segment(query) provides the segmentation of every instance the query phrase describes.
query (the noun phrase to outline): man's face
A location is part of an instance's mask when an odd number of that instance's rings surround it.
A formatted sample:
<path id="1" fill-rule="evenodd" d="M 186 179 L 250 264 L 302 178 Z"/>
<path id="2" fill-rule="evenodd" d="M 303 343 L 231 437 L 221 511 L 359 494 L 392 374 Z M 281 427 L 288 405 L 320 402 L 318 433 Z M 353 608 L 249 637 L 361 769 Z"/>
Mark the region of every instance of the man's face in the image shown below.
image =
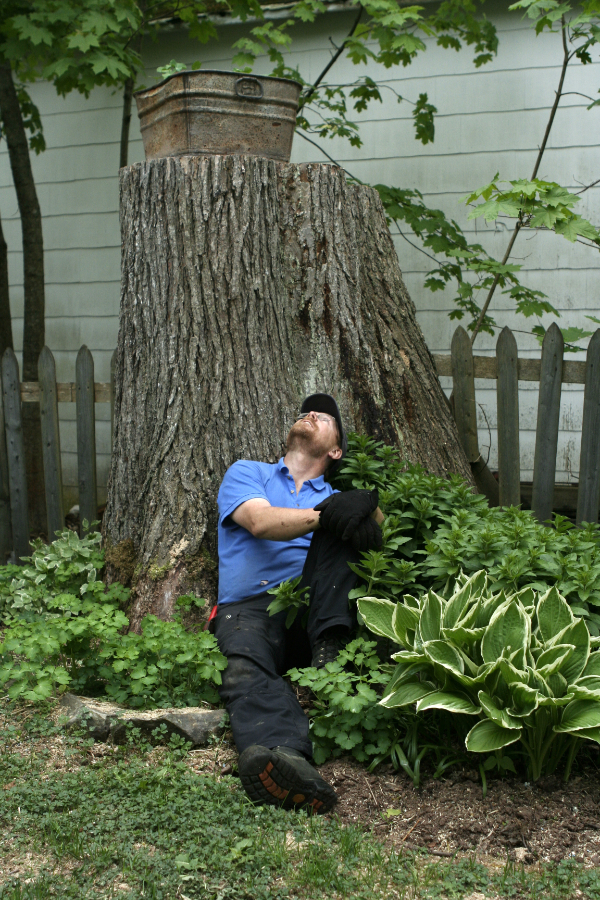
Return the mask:
<path id="1" fill-rule="evenodd" d="M 288 433 L 287 442 L 287 450 L 301 449 L 318 458 L 339 447 L 339 441 L 337 424 L 334 418 L 327 414 L 313 411 L 299 417 Z"/>

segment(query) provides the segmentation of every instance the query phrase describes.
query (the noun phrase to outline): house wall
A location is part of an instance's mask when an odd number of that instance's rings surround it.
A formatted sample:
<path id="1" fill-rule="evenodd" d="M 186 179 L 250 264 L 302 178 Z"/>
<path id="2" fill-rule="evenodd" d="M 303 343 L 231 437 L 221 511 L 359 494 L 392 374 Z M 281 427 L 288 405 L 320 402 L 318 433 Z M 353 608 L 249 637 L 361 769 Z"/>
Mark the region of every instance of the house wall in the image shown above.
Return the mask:
<path id="1" fill-rule="evenodd" d="M 365 181 L 420 189 L 428 204 L 440 208 L 464 226 L 470 239 L 480 241 L 489 252 L 501 258 L 510 234 L 510 226 L 468 222 L 460 198 L 498 173 L 507 178 L 530 177 L 558 80 L 563 48 L 557 35 L 534 36 L 529 24 L 496 3 L 486 8 L 499 29 L 500 43 L 497 59 L 479 71 L 473 67 L 471 50 L 448 51 L 427 40 L 427 52 L 407 69 L 357 68 L 342 57 L 330 73 L 330 82 L 347 83 L 363 71 L 412 101 L 424 90 L 438 109 L 435 144 L 424 147 L 414 140 L 410 103 L 398 103 L 392 90 L 384 89 L 383 102 L 352 118 L 361 124 L 362 147 L 356 149 L 341 139 L 323 142 L 324 149 L 353 175 Z M 84 342 L 93 353 L 97 381 L 107 381 L 118 332 L 120 244 L 118 213 L 118 169 L 122 98 L 108 90 L 95 90 L 88 100 L 78 94 L 59 99 L 51 86 L 40 82 L 31 89 L 42 114 L 48 150 L 32 160 L 44 222 L 47 314 L 46 341 L 56 357 L 58 381 L 74 381 L 76 352 Z M 520 237 L 513 258 L 527 269 L 523 281 L 545 292 L 563 316 L 559 324 L 594 328 L 584 316 L 598 313 L 598 254 L 550 234 L 535 233 Z M 572 93 L 561 104 L 539 174 L 575 190 L 597 178 L 595 156 L 600 134 L 600 110 L 586 111 L 587 100 Z M 432 262 L 392 229 L 403 273 L 431 352 L 447 352 L 456 323 L 448 320 L 452 291 L 430 294 L 422 284 Z M 147 85 L 156 80 L 155 68 L 173 58 L 188 64 L 199 58 L 205 67 L 230 68 L 231 46 L 247 29 L 238 23 L 219 27 L 220 41 L 204 46 L 190 43 L 182 28 L 168 28 L 145 54 Z M 337 45 L 351 27 L 355 11 L 324 14 L 314 25 L 297 28 L 289 58 L 309 82 L 316 77 L 331 56 L 331 38 Z M 23 306 L 19 216 L 4 142 L 0 142 L 0 209 L 8 250 L 15 343 L 21 348 Z M 577 480 L 582 399 L 580 386 L 564 386 L 556 480 Z M 520 390 L 522 479 L 531 479 L 537 406 L 537 385 L 525 382 Z M 480 445 L 494 467 L 497 461 L 495 382 L 478 382 Z M 76 502 L 75 404 L 60 404 L 66 504 Z M 526 332 L 532 323 L 516 317 L 505 297 L 498 292 L 491 308 L 498 324 L 522 330 L 516 334 L 521 354 L 539 356 L 539 344 Z M 97 405 L 98 479 L 102 501 L 109 467 L 110 417 L 108 405 Z M 597 94 L 600 66 L 595 63 L 584 67 L 577 63 L 569 72 L 564 90 Z M 294 143 L 292 161 L 327 161 L 324 155 L 297 134 Z M 583 193 L 579 211 L 594 221 L 600 221 L 598 188 Z M 133 114 L 129 162 L 144 159 L 138 121 Z M 476 352 L 492 354 L 495 340 L 484 334 L 476 343 Z M 262 60 L 255 71 L 268 74 L 269 64 Z"/>

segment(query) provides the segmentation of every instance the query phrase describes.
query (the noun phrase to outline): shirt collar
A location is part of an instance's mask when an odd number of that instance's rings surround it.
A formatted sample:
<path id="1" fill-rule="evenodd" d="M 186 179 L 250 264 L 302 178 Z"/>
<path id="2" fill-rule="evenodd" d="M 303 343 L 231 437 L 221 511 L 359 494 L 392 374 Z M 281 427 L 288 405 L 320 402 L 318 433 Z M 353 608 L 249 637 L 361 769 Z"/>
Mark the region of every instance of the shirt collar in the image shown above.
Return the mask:
<path id="1" fill-rule="evenodd" d="M 324 474 L 312 479 L 307 479 L 305 483 L 309 483 L 314 490 L 319 492 L 325 489 L 326 485 Z M 289 475 L 289 470 L 284 461 L 284 457 L 281 457 L 278 462 L 277 465 L 278 470 L 284 475 Z"/>

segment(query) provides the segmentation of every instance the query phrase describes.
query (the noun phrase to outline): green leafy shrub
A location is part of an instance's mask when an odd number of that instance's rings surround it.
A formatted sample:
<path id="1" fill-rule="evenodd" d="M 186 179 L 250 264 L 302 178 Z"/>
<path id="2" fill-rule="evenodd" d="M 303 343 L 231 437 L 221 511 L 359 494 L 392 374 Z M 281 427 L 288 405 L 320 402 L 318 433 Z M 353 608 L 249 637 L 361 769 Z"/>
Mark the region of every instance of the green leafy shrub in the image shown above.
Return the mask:
<path id="1" fill-rule="evenodd" d="M 356 639 L 343 648 L 335 662 L 330 662 L 320 669 L 312 667 L 290 670 L 289 677 L 300 685 L 309 687 L 315 696 L 313 707 L 310 712 L 311 720 L 310 728 L 315 760 L 319 765 L 331 756 L 336 757 L 349 752 L 359 761 L 364 762 L 374 758 L 378 761 L 387 757 L 398 738 L 400 723 L 395 712 L 379 705 L 381 687 L 389 681 L 389 672 L 382 671 L 380 659 L 375 651 L 375 642 Z"/>
<path id="2" fill-rule="evenodd" d="M 33 542 L 34 551 L 30 559 L 24 566 L 0 566 L 0 619 L 10 619 L 12 614 L 21 615 L 28 612 L 39 613 L 45 610 L 48 600 L 62 593 L 79 594 L 104 592 L 104 585 L 98 585 L 97 578 L 104 565 L 104 554 L 100 547 L 101 535 L 96 532 L 90 532 L 83 538 L 79 538 L 76 532 L 66 529 L 48 546 L 38 539 Z"/>
<path id="3" fill-rule="evenodd" d="M 600 526 L 591 523 L 577 528 L 565 517 L 555 516 L 552 526 L 540 524 L 530 511 L 513 508 L 489 508 L 485 497 L 478 495 L 457 475 L 446 479 L 427 474 L 422 468 L 405 464 L 395 449 L 370 439 L 352 435 L 349 442 L 350 451 L 335 485 L 341 489 L 379 487 L 380 507 L 387 517 L 383 527 L 384 549 L 363 554 L 360 564 L 351 566 L 362 580 L 350 595 L 352 599 L 375 594 L 393 601 L 407 591 L 446 590 L 454 585 L 459 572 L 473 573 L 484 567 L 496 588 L 515 592 L 528 585 L 541 592 L 554 585 L 571 606 L 575 615 L 584 617 L 592 636 L 600 635 Z"/>
<path id="4" fill-rule="evenodd" d="M 419 599 L 408 595 L 399 603 L 373 597 L 358 600 L 360 614 L 373 633 L 386 636 L 404 648 L 393 657 L 397 665 L 381 702 L 389 710 L 416 704 L 417 714 L 436 708 L 477 720 L 465 736 L 466 749 L 476 753 L 490 753 L 519 742 L 527 755 L 532 779 L 553 771 L 566 754 L 566 778 L 582 738 L 600 742 L 600 639 L 591 639 L 584 620 L 574 616 L 570 607 L 554 586 L 541 595 L 529 587 L 512 594 L 492 591 L 483 569 L 468 578 L 459 574 L 456 589 L 447 599 L 431 590 Z"/>
<path id="5" fill-rule="evenodd" d="M 130 592 L 118 582 L 106 587 L 98 576 L 104 564 L 104 554 L 100 547 L 100 534 L 92 533 L 81 539 L 74 532 L 65 531 L 49 546 L 37 543 L 30 562 L 23 567 L 0 567 L 0 597 L 2 617 L 5 626 L 0 645 L 0 685 L 5 685 L 11 699 L 20 697 L 37 702 L 67 688 L 77 693 L 107 696 L 119 703 L 135 707 L 180 706 L 197 705 L 200 701 L 218 702 L 216 686 L 227 662 L 218 649 L 215 638 L 208 632 L 195 633 L 184 628 L 181 616 L 193 606 L 203 606 L 205 601 L 192 595 L 181 596 L 177 604 L 181 612 L 168 623 L 149 615 L 142 620 L 141 634 L 122 634 L 130 622 L 122 610 Z"/>
<path id="6" fill-rule="evenodd" d="M 357 637 L 340 652 L 337 660 L 318 670 L 312 667 L 288 671 L 291 681 L 310 688 L 314 696 L 311 718 L 310 733 L 314 748 L 314 757 L 318 765 L 330 757 L 350 752 L 359 762 L 369 762 L 369 771 L 388 758 L 397 770 L 403 769 L 418 788 L 421 782 L 421 764 L 426 754 L 431 761 L 431 773 L 436 779 L 457 761 L 456 753 L 449 752 L 447 742 L 439 744 L 440 723 L 435 715 L 426 723 L 412 711 L 407 709 L 401 714 L 380 704 L 383 685 L 388 683 L 393 667 L 389 664 L 382 664 L 376 650 L 376 643 Z"/>
<path id="7" fill-rule="evenodd" d="M 20 697 L 36 702 L 48 697 L 61 688 L 88 695 L 105 694 L 116 702 L 134 707 L 193 706 L 203 701 L 218 702 L 218 696 L 215 687 L 226 664 L 213 636 L 207 632 L 192 633 L 185 630 L 179 615 L 167 623 L 151 615 L 143 618 L 141 634 L 122 634 L 122 629 L 128 625 L 128 619 L 119 608 L 119 592 L 112 585 L 102 599 L 63 594 L 49 600 L 47 614 L 32 614 L 26 619 L 14 619 L 5 631 L 0 648 L 0 684 L 8 686 L 8 695 L 13 699 Z"/>
<path id="8" fill-rule="evenodd" d="M 577 528 L 566 517 L 554 516 L 553 528 L 540 524 L 531 512 L 513 508 L 484 508 L 475 516 L 468 511 L 458 510 L 448 517 L 427 542 L 423 568 L 424 579 L 438 590 L 462 570 L 469 574 L 484 568 L 496 587 L 515 592 L 527 585 L 541 592 L 554 585 L 571 606 L 574 614 L 584 617 L 592 636 L 600 634 L 600 616 L 596 610 L 600 605 L 600 530 L 597 524 L 587 524 Z"/>

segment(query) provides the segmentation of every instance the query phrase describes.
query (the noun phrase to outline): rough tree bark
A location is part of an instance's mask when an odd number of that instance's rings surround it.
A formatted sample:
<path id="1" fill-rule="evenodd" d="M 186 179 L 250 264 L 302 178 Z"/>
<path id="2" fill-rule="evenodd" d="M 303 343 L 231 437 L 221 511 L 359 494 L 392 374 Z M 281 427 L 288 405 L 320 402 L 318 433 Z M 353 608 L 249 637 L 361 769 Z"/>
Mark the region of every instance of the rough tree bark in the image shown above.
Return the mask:
<path id="1" fill-rule="evenodd" d="M 38 381 L 37 367 L 38 358 L 45 342 L 45 295 L 42 220 L 31 165 L 27 138 L 10 65 L 0 57 L 0 112 L 21 219 L 23 256 L 24 296 L 23 361 L 22 380 Z M 47 530 L 39 403 L 23 404 L 22 413 L 28 489 L 29 523 L 33 532 L 43 532 Z"/>
<path id="2" fill-rule="evenodd" d="M 304 395 L 319 390 L 336 395 L 347 427 L 399 446 L 404 456 L 438 474 L 458 472 L 471 482 L 471 473 L 403 280 L 378 194 L 371 188 L 347 184 L 342 170 L 328 165 L 287 165 L 253 157 L 216 156 L 161 159 L 131 166 L 121 171 L 122 281 L 120 330 L 117 350 L 114 449 L 103 532 L 113 575 L 136 574 L 131 624 L 136 627 L 148 611 L 168 617 L 177 594 L 194 588 L 205 596 L 214 589 L 216 494 L 225 469 L 238 458 L 276 461 Z"/>

